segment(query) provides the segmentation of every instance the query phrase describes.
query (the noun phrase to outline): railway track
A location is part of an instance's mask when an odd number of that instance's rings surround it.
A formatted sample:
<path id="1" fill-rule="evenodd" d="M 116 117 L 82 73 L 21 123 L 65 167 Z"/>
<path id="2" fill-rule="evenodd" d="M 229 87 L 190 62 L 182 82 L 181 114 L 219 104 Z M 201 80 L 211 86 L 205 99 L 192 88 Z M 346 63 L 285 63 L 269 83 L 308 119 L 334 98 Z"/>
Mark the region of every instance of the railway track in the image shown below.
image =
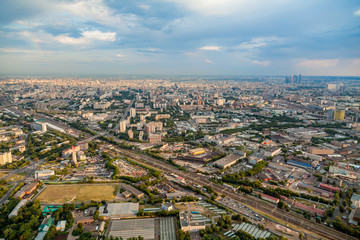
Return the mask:
<path id="1" fill-rule="evenodd" d="M 304 229 L 321 237 L 321 239 L 338 240 L 356 240 L 357 238 L 350 236 L 336 230 L 306 219 L 297 214 L 290 211 L 287 211 L 276 208 L 273 204 L 269 203 L 255 197 L 247 195 L 239 195 L 232 190 L 224 186 L 209 181 L 206 177 L 182 171 L 172 166 L 161 161 L 148 156 L 136 154 L 128 150 L 118 149 L 121 153 L 141 163 L 146 164 L 165 172 L 170 173 L 174 173 L 197 184 L 211 186 L 218 194 L 224 194 L 228 197 L 251 207 L 269 215 Z"/>

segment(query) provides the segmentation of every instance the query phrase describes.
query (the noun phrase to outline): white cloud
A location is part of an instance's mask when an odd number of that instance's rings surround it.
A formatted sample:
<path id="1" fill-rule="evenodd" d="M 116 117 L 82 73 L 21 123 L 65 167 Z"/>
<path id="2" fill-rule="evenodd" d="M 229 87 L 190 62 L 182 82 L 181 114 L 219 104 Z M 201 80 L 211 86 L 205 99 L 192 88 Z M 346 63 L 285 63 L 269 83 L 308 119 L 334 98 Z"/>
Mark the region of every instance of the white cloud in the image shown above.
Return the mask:
<path id="1" fill-rule="evenodd" d="M 124 58 L 124 55 L 122 54 L 117 54 L 116 57 L 123 58 Z"/>
<path id="2" fill-rule="evenodd" d="M 153 53 L 158 52 L 163 52 L 163 50 L 158 48 L 143 48 L 145 49 L 140 49 L 140 51 L 145 52 L 155 52 Z"/>
<path id="3" fill-rule="evenodd" d="M 109 8 L 104 4 L 103 0 L 90 0 L 88 1 L 82 0 L 70 3 L 66 2 L 62 3 L 58 5 L 58 9 L 60 9 L 70 13 L 71 15 L 76 16 L 86 21 L 91 21 L 99 23 L 108 26 L 119 28 L 123 30 L 129 30 L 129 28 L 137 26 L 137 22 L 138 18 L 135 14 L 116 14 L 113 9 Z"/>
<path id="4" fill-rule="evenodd" d="M 141 4 L 137 6 L 140 8 L 141 8 L 145 10 L 149 10 L 150 8 L 150 6 L 149 5 Z"/>
<path id="5" fill-rule="evenodd" d="M 214 64 L 214 61 L 213 61 L 209 59 L 205 59 L 205 62 L 210 64 Z"/>
<path id="6" fill-rule="evenodd" d="M 260 9 L 264 12 L 267 11 L 271 7 L 273 8 L 278 6 L 280 7 L 286 4 L 289 4 L 290 0 L 274 0 L 270 1 L 256 0 L 166 0 L 169 1 L 174 1 L 186 9 L 193 11 L 201 15 L 227 16 L 229 15 L 236 14 L 237 16 L 241 16 L 245 15 L 250 16 L 255 12 L 259 13 Z"/>
<path id="7" fill-rule="evenodd" d="M 202 46 L 204 47 L 198 48 L 199 50 L 214 51 L 220 51 L 221 49 L 221 47 L 219 46 Z"/>
<path id="8" fill-rule="evenodd" d="M 236 11 L 237 6 L 247 4 L 248 0 L 220 0 L 222 1 L 216 0 L 177 0 L 175 1 L 182 5 L 189 10 L 197 12 L 203 15 L 219 15 L 217 16 L 226 15 L 232 13 Z"/>
<path id="9" fill-rule="evenodd" d="M 337 65 L 339 61 L 338 59 L 303 59 L 299 61 L 298 61 L 297 65 L 306 67 L 311 68 L 324 68 L 333 67 L 337 66 Z"/>
<path id="10" fill-rule="evenodd" d="M 266 61 L 253 60 L 252 63 L 260 65 L 266 66 L 270 65 L 270 61 L 264 60 Z"/>
<path id="11" fill-rule="evenodd" d="M 245 50 L 249 50 L 262 47 L 268 45 L 276 43 L 281 41 L 281 39 L 277 37 L 261 37 L 257 38 L 254 38 L 249 41 L 239 44 L 236 48 L 238 49 Z"/>
<path id="12" fill-rule="evenodd" d="M 354 15 L 359 16 L 360 16 L 360 9 L 356 11 L 355 10 Z"/>
<path id="13" fill-rule="evenodd" d="M 73 45 L 82 44 L 88 44 L 94 41 L 115 41 L 116 39 L 116 33 L 114 32 L 103 32 L 96 30 L 94 31 L 86 31 L 82 32 L 82 37 L 78 38 L 74 38 L 70 37 L 67 35 L 61 35 L 54 38 L 57 41 L 63 44 L 75 44 Z"/>

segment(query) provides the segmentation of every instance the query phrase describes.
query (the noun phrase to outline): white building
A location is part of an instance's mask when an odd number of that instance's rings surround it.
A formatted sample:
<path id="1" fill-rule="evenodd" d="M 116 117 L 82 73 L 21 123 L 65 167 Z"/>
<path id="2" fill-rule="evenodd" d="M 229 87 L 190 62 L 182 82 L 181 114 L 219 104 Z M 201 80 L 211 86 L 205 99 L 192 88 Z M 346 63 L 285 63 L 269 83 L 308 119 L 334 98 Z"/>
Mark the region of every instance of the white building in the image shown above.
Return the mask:
<path id="1" fill-rule="evenodd" d="M 0 165 L 3 165 L 8 163 L 12 163 L 12 156 L 11 152 L 7 152 L 3 153 L 0 153 Z"/>
<path id="2" fill-rule="evenodd" d="M 35 174 L 35 179 L 42 179 L 47 178 L 54 175 L 55 174 L 54 170 L 43 170 L 41 171 L 36 171 Z"/>
<path id="3" fill-rule="evenodd" d="M 131 108 L 130 111 L 130 117 L 135 117 L 136 115 L 136 109 L 135 108 Z"/>
<path id="4" fill-rule="evenodd" d="M 60 222 L 59 220 L 56 226 L 56 230 L 59 231 L 65 231 L 66 224 L 66 220 L 61 220 Z"/>
<path id="5" fill-rule="evenodd" d="M 124 120 L 119 122 L 121 123 L 118 125 L 120 125 L 120 129 L 119 129 L 121 133 L 124 133 L 126 130 L 126 121 Z"/>

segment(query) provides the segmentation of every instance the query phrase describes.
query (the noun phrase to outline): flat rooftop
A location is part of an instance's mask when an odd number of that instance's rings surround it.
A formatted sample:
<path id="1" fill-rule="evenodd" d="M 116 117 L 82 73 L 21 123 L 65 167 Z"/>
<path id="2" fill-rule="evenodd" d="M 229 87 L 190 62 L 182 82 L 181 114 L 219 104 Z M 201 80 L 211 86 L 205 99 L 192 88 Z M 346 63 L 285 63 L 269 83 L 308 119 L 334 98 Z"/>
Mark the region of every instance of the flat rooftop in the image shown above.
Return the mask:
<path id="1" fill-rule="evenodd" d="M 135 217 L 138 212 L 139 208 L 139 203 L 132 203 L 128 202 L 130 203 L 109 203 L 106 207 L 107 212 L 106 210 L 105 212 L 105 206 L 101 206 L 99 209 L 100 214 L 98 215 L 101 217 L 113 218 L 128 217 Z"/>
<path id="2" fill-rule="evenodd" d="M 134 219 L 118 220 L 114 220 L 110 222 L 108 236 L 121 237 L 124 239 L 128 239 L 128 238 L 141 236 L 146 240 L 151 240 L 155 239 L 155 219 L 153 218 L 148 218 L 144 219 Z"/>

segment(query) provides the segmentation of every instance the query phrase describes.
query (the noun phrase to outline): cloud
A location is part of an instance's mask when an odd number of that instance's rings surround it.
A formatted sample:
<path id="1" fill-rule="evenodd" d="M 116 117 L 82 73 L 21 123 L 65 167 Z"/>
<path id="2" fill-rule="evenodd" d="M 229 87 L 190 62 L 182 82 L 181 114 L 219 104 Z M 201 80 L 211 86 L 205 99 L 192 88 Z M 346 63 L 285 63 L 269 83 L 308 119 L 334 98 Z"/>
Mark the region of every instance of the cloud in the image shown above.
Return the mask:
<path id="1" fill-rule="evenodd" d="M 114 32 L 103 32 L 96 30 L 94 31 L 83 31 L 82 33 L 82 37 L 78 38 L 69 37 L 68 35 L 60 35 L 54 38 L 57 41 L 63 44 L 75 44 L 73 45 L 82 44 L 88 44 L 94 41 L 115 41 L 116 39 L 116 33 Z"/>
<path id="2" fill-rule="evenodd" d="M 339 61 L 338 59 L 303 59 L 299 61 L 298 61 L 297 65 L 306 67 L 311 68 L 324 68 L 333 67 L 337 66 L 337 65 Z"/>
<path id="3" fill-rule="evenodd" d="M 221 47 L 219 46 L 204 46 L 200 48 L 198 48 L 199 50 L 212 51 L 220 51 L 221 49 Z"/>
<path id="4" fill-rule="evenodd" d="M 209 59 L 205 59 L 205 62 L 210 64 L 214 64 L 214 61 L 213 61 Z"/>
<path id="5" fill-rule="evenodd" d="M 267 61 L 265 61 L 254 60 L 250 61 L 255 64 L 266 66 L 270 65 L 270 61 L 265 60 Z"/>
<path id="6" fill-rule="evenodd" d="M 82 0 L 70 3 L 68 1 L 58 5 L 58 8 L 69 13 L 73 16 L 75 16 L 85 21 L 89 21 L 94 22 L 101 24 L 105 26 L 109 26 L 117 28 L 128 31 L 131 28 L 137 26 L 138 17 L 136 15 L 129 13 L 122 14 L 118 13 L 115 13 L 114 9 L 110 8 L 106 6 L 103 0 L 90 0 L 88 1 Z"/>
<path id="7" fill-rule="evenodd" d="M 360 9 L 356 11 L 355 10 L 354 15 L 359 16 L 360 16 Z"/>
<path id="8" fill-rule="evenodd" d="M 139 49 L 140 52 L 152 53 L 156 53 L 163 52 L 163 50 L 158 48 L 142 48 L 144 49 Z"/>
<path id="9" fill-rule="evenodd" d="M 138 5 L 138 7 L 145 10 L 149 10 L 151 6 L 143 4 L 139 4 L 141 5 Z"/>
<path id="10" fill-rule="evenodd" d="M 236 45 L 236 49 L 247 50 L 249 50 L 262 47 L 265 46 L 279 42 L 280 42 L 280 38 L 276 37 L 257 37 L 259 38 L 254 38 L 249 41 L 243 42 L 237 46 Z"/>
<path id="11" fill-rule="evenodd" d="M 124 58 L 124 55 L 122 54 L 117 54 L 116 57 L 123 58 Z"/>

